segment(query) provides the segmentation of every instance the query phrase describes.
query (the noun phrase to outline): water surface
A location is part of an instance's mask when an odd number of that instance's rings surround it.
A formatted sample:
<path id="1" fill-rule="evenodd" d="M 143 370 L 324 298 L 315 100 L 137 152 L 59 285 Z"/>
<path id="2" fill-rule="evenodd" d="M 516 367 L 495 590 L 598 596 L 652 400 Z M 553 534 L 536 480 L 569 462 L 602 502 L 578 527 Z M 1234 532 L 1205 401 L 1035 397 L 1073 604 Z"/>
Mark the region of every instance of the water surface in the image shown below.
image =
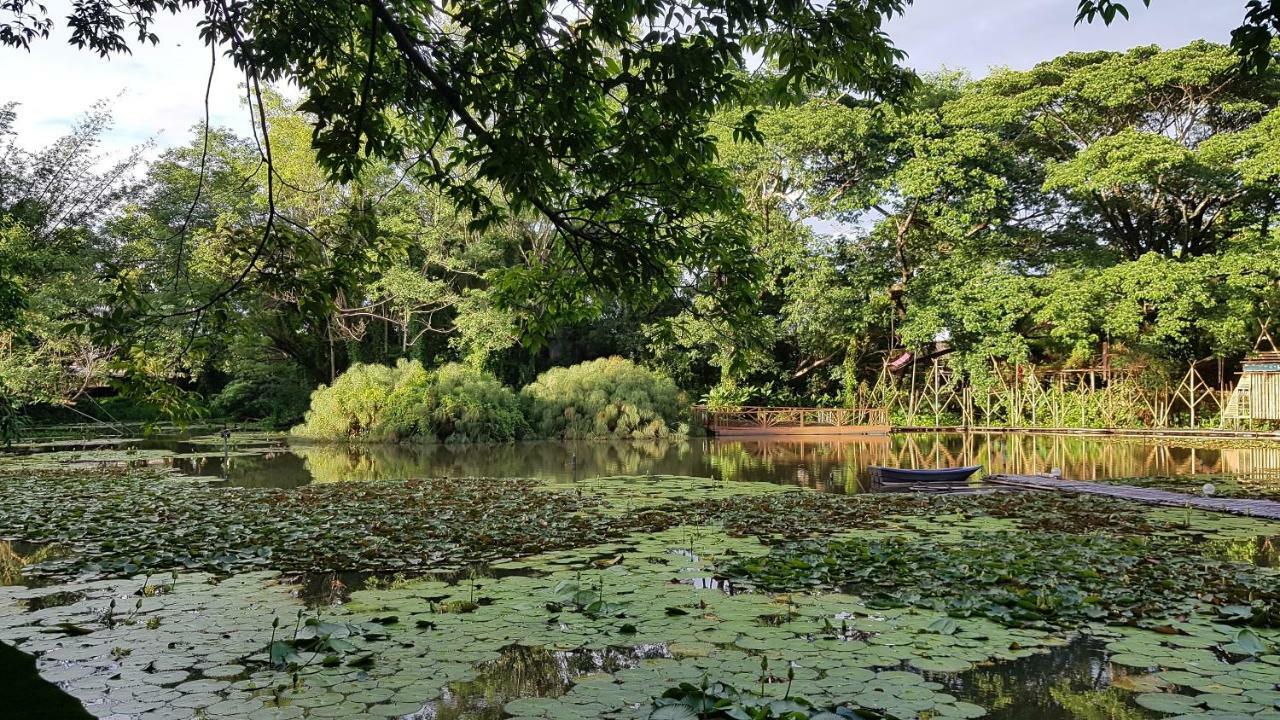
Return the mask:
<path id="1" fill-rule="evenodd" d="M 1150 439 L 1007 433 L 903 433 L 887 436 L 736 439 L 693 438 L 656 441 L 564 442 L 543 441 L 493 445 L 349 445 L 302 443 L 277 434 L 235 433 L 227 446 L 214 435 L 190 438 L 172 435 L 135 439 L 110 439 L 24 446 L 0 454 L 0 465 L 46 459 L 51 463 L 148 465 L 166 467 L 185 475 L 220 478 L 235 486 L 289 488 L 311 483 L 441 476 L 528 477 L 553 480 L 587 479 L 612 475 L 669 474 L 794 484 L 832 492 L 855 493 L 869 488 L 869 465 L 915 468 L 980 465 L 989 473 L 1046 473 L 1058 468 L 1068 479 L 1101 480 L 1146 476 L 1199 477 L 1231 476 L 1248 481 L 1258 496 L 1280 495 L 1280 445 L 1200 450 Z"/>

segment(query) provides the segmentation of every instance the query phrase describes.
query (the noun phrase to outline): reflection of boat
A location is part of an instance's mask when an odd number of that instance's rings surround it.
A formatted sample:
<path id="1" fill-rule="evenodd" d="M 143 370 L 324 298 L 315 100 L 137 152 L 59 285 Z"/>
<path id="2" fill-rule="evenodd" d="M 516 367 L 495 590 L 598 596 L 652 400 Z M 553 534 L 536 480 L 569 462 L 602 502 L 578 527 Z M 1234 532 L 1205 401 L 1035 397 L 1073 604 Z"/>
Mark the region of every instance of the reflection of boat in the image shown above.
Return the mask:
<path id="1" fill-rule="evenodd" d="M 980 466 L 955 467 L 932 469 L 905 469 L 871 465 L 868 469 L 875 480 L 882 484 L 908 484 L 913 485 L 937 483 L 962 483 L 982 467 Z"/>

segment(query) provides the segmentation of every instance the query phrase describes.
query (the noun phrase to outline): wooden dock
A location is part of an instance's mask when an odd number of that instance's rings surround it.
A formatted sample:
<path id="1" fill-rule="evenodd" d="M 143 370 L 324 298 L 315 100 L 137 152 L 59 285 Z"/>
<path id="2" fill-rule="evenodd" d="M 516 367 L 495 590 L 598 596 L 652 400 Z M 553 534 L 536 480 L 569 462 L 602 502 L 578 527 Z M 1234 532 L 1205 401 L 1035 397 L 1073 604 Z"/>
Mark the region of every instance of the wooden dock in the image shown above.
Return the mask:
<path id="1" fill-rule="evenodd" d="M 1154 505 L 1182 508 L 1186 507 L 1267 519 L 1280 520 L 1280 502 L 1273 501 L 1199 496 L 1156 489 L 1104 483 L 1074 481 L 1046 475 L 993 475 L 986 478 L 986 482 L 1029 489 L 1059 491 L 1103 496 Z"/>

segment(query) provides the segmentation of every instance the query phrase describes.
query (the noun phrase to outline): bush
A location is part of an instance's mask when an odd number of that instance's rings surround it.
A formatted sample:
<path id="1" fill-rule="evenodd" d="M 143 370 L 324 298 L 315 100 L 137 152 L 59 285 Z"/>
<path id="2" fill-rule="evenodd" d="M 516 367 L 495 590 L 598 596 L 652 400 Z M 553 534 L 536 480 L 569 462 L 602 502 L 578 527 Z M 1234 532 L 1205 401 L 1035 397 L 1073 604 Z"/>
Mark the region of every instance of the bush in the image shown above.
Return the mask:
<path id="1" fill-rule="evenodd" d="M 517 395 L 490 374 L 458 364 L 449 364 L 428 373 L 419 362 L 402 360 L 395 367 L 355 364 L 329 387 L 323 386 L 313 393 L 305 422 L 292 431 L 298 436 L 325 439 L 395 442 L 503 442 L 519 439 L 527 433 L 527 425 Z"/>
<path id="2" fill-rule="evenodd" d="M 422 382 L 425 372 L 419 363 L 402 361 L 395 368 L 374 364 L 354 364 L 329 386 L 322 385 L 311 394 L 310 408 L 305 414 L 303 424 L 293 429 L 293 433 L 300 436 L 321 439 L 369 439 L 393 392 L 401 385 Z"/>
<path id="3" fill-rule="evenodd" d="M 376 431 L 382 438 L 400 440 L 412 438 L 453 443 L 466 442 L 509 442 L 526 436 L 528 427 L 517 395 L 492 375 L 467 366 L 451 362 L 428 374 L 420 385 L 417 381 L 400 385 L 389 399 L 386 409 Z"/>
<path id="4" fill-rule="evenodd" d="M 621 358 L 614 357 L 591 361 L 564 368 L 554 368 L 544 373 L 521 391 L 530 408 L 530 420 L 535 432 L 542 436 L 555 438 L 662 437 L 672 434 L 688 434 L 686 399 L 669 377 Z"/>

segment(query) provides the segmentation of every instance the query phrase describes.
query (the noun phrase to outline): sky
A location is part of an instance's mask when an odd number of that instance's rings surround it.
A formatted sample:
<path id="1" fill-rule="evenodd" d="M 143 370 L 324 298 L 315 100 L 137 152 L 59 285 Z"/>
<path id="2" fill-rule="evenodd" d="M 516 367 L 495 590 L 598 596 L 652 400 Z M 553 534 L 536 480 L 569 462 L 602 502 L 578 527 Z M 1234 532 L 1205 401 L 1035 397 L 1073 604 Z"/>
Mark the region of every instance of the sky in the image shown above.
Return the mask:
<path id="1" fill-rule="evenodd" d="M 17 129 L 21 143 L 29 148 L 39 148 L 64 135 L 91 104 L 102 99 L 111 103 L 116 123 L 102 150 L 111 155 L 150 141 L 155 151 L 187 141 L 192 127 L 203 122 L 205 89 L 210 67 L 210 51 L 197 38 L 194 16 L 165 17 L 156 25 L 161 44 L 135 48 L 133 55 L 103 61 L 91 53 L 67 45 L 65 28 L 59 27 L 50 39 L 34 42 L 30 52 L 0 47 L 0 103 L 19 102 Z M 982 77 L 993 67 L 1023 69 L 1071 50 L 1124 49 L 1149 43 L 1173 47 L 1201 38 L 1224 42 L 1243 15 L 1243 0 L 1153 0 L 1153 8 L 1142 8 L 1140 0 L 1129 1 L 1132 19 L 1107 27 L 1100 24 L 1073 26 L 1076 0 L 916 0 L 904 16 L 890 21 L 886 29 L 896 44 L 908 53 L 907 64 L 919 71 L 933 71 L 944 67 Z M 249 123 L 238 86 L 241 79 L 223 57 L 218 60 L 209 103 L 212 123 L 248 133 Z M 48 1 L 51 16 L 60 21 L 65 16 L 70 0 Z"/>

